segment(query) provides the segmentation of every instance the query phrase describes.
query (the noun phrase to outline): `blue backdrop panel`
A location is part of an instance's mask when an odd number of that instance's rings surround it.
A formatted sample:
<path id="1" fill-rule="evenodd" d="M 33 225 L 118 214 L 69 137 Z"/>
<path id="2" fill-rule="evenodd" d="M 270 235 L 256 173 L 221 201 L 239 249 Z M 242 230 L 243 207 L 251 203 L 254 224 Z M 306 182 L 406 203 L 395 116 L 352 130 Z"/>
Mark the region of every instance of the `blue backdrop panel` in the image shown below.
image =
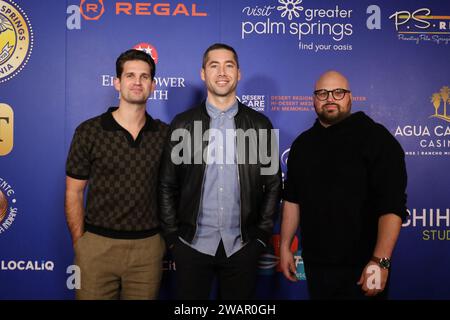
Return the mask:
<path id="1" fill-rule="evenodd" d="M 8 198 L 10 206 L 17 209 L 17 214 L 11 226 L 0 235 L 0 297 L 13 299 L 22 298 L 66 298 L 70 296 L 65 284 L 65 268 L 70 262 L 71 249 L 63 212 L 64 184 L 64 164 L 66 153 L 64 146 L 65 118 L 65 67 L 66 63 L 65 50 L 65 3 L 60 1 L 47 1 L 45 5 L 21 0 L 19 5 L 28 16 L 34 37 L 34 43 L 29 61 L 22 71 L 9 81 L 0 84 L 0 101 L 11 106 L 14 112 L 14 146 L 10 153 L 0 158 L 0 176 L 14 191 L 14 195 Z M 39 268 L 53 262 L 55 266 L 52 271 L 20 270 L 8 270 L 8 264 L 14 269 L 14 262 L 30 261 Z M 4 184 L 1 191 L 5 192 Z M 0 224 L 7 222 L 3 220 Z"/>
<path id="2" fill-rule="evenodd" d="M 449 79 L 450 4 L 442 1 L 384 1 L 266 0 L 244 1 L 207 0 L 202 1 L 184 0 L 175 1 L 49 0 L 42 2 L 0 0 L 0 118 L 11 118 L 4 104 L 13 110 L 13 120 L 0 120 L 0 191 L 6 204 L 6 215 L 0 219 L 0 299 L 73 299 L 74 293 L 67 285 L 67 269 L 73 262 L 73 249 L 64 216 L 65 161 L 74 130 L 80 122 L 103 112 L 110 106 L 118 105 L 118 94 L 112 85 L 116 56 L 134 46 L 150 51 L 157 60 L 156 75 L 157 86 L 155 94 L 149 99 L 148 110 L 153 117 L 169 122 L 177 114 L 204 99 L 206 95 L 200 76 L 202 52 L 214 42 L 225 42 L 235 47 L 239 55 L 242 79 L 238 87 L 238 98 L 251 107 L 267 115 L 279 131 L 281 162 L 284 173 L 290 146 L 297 135 L 312 125 L 315 117 L 311 96 L 314 82 L 321 73 L 334 68 L 348 76 L 354 97 L 353 111 L 363 111 L 387 127 L 400 142 L 407 153 L 409 218 L 403 227 L 393 259 L 391 299 L 450 299 L 450 281 L 446 274 L 449 268 L 450 208 L 448 201 L 449 180 L 447 167 L 450 154 Z M 306 281 L 291 283 L 284 279 L 278 267 L 279 217 L 274 229 L 273 244 L 260 259 L 258 297 L 266 299 L 307 299 Z M 172 299 L 174 266 L 169 254 L 165 260 L 161 299 Z M 299 273 L 303 273 L 300 247 L 295 246 Z M 14 9 L 21 13 L 23 22 L 11 15 Z M 28 39 L 20 40 L 24 33 L 20 29 L 28 30 Z M 7 142 L 13 141 L 12 151 L 7 152 Z M 6 134 L 12 127 L 14 131 L 13 140 Z"/>

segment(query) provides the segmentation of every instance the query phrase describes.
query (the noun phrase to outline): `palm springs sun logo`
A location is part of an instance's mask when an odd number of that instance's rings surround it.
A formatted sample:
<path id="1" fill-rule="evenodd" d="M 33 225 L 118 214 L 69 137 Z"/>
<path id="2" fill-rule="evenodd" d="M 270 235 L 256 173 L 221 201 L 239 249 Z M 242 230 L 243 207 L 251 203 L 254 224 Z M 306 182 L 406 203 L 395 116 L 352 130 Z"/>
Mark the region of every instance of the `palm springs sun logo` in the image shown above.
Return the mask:
<path id="1" fill-rule="evenodd" d="M 28 61 L 32 51 L 33 43 L 33 35 L 30 21 L 25 13 L 17 4 L 12 1 L 0 1 L 0 83 L 10 80 L 22 70 Z"/>
<path id="2" fill-rule="evenodd" d="M 279 0 L 280 6 L 277 7 L 277 10 L 282 11 L 281 16 L 283 19 L 287 14 L 289 20 L 292 20 L 294 15 L 297 18 L 301 17 L 300 16 L 300 12 L 304 10 L 304 8 L 299 4 L 301 4 L 303 0 Z"/>

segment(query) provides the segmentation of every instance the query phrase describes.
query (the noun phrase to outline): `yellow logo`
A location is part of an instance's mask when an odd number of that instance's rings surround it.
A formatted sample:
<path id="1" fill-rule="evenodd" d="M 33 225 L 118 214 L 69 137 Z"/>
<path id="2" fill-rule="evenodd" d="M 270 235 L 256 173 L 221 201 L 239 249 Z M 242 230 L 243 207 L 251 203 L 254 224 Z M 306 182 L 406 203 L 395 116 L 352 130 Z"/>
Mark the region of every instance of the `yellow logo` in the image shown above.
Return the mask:
<path id="1" fill-rule="evenodd" d="M 31 25 L 28 18 L 21 8 L 17 4 L 12 1 L 0 1 L 0 83 L 9 80 L 21 71 L 28 61 L 32 51 L 33 43 L 33 35 Z"/>
<path id="2" fill-rule="evenodd" d="M 433 105 L 435 110 L 435 114 L 434 114 L 429 117 L 434 117 L 442 119 L 448 122 L 450 122 L 450 117 L 447 112 L 447 104 L 450 104 L 450 89 L 448 86 L 444 86 L 438 91 L 440 92 L 433 93 L 431 97 L 431 101 Z M 441 102 L 443 104 L 442 113 L 438 113 L 441 106 Z"/>
<path id="3" fill-rule="evenodd" d="M 6 155 L 10 153 L 13 147 L 13 138 L 14 120 L 14 116 L 12 108 L 9 105 L 0 103 L 0 156 Z"/>

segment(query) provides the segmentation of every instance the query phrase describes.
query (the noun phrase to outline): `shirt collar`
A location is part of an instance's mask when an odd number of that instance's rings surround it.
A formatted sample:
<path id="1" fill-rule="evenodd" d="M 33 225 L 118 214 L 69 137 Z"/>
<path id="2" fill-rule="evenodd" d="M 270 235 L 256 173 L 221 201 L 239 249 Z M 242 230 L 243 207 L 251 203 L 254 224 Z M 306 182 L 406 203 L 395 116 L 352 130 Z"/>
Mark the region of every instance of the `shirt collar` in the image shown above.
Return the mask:
<path id="1" fill-rule="evenodd" d="M 104 130 L 109 131 L 126 131 L 114 118 L 112 114 L 112 112 L 113 112 L 119 108 L 117 107 L 110 107 L 107 111 L 101 115 L 101 123 Z M 140 130 L 143 131 L 157 131 L 157 126 L 155 122 L 151 116 L 146 112 L 145 114 L 146 118 L 146 121 L 144 127 Z"/>
<path id="2" fill-rule="evenodd" d="M 211 118 L 215 119 L 221 114 L 223 114 L 230 119 L 233 119 L 236 114 L 237 114 L 238 110 L 238 104 L 237 99 L 227 110 L 223 111 L 219 109 L 214 106 L 207 100 L 206 103 L 206 110 L 208 114 Z"/>

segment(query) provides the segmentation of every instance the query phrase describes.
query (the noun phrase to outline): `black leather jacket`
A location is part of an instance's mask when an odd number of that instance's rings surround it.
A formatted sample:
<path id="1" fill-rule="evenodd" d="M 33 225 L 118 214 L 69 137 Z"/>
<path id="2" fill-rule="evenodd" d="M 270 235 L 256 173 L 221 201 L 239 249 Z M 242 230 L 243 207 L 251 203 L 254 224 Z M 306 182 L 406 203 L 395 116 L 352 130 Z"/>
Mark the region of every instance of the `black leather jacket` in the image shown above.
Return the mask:
<path id="1" fill-rule="evenodd" d="M 206 110 L 205 101 L 202 104 L 178 115 L 172 121 L 167 143 L 161 161 L 159 191 L 160 218 L 163 234 L 169 247 L 176 241 L 177 236 L 181 236 L 185 241 L 192 242 L 196 232 L 199 209 L 201 201 L 206 165 L 202 158 L 201 163 L 195 165 L 194 158 L 207 149 L 208 141 L 203 141 L 201 150 L 194 150 L 194 136 L 199 142 L 210 125 L 210 118 Z M 241 206 L 241 239 L 244 243 L 255 238 L 267 242 L 272 233 L 274 215 L 278 209 L 281 193 L 281 177 L 278 154 L 278 144 L 272 152 L 276 152 L 277 163 L 262 164 L 259 157 L 257 163 L 249 164 L 249 160 L 242 164 L 238 164 Z M 273 129 L 272 125 L 269 119 L 265 116 L 240 103 L 234 119 L 236 129 Z M 180 154 L 192 162 L 186 163 L 174 164 L 171 159 L 172 149 L 182 141 L 186 142 L 190 140 L 181 138 L 176 141 L 171 141 L 171 136 L 175 129 L 186 129 L 191 138 L 191 146 L 193 151 L 186 155 L 183 150 Z M 275 174 L 261 175 L 261 168 L 266 168 L 276 164 Z M 254 143 L 245 143 L 245 154 L 249 155 L 249 148 L 254 147 L 258 144 Z M 198 121 L 197 126 L 201 123 L 201 133 L 198 129 L 196 138 L 194 131 L 194 121 Z M 266 142 L 270 145 L 271 140 L 270 133 Z M 239 141 L 236 152 L 239 158 Z M 267 154 L 271 154 L 270 147 Z M 261 141 L 258 135 L 257 141 Z"/>

